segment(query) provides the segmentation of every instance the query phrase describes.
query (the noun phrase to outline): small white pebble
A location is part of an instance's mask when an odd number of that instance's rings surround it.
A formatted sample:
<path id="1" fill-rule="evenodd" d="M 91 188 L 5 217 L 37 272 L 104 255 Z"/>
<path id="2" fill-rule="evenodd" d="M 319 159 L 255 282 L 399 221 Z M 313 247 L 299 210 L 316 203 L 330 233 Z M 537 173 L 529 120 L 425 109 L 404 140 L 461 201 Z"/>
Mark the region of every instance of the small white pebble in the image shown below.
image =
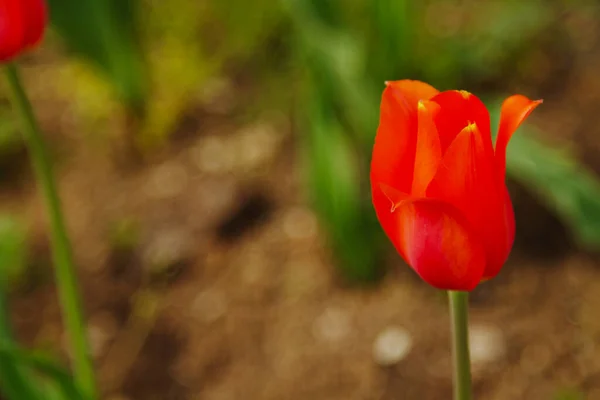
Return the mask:
<path id="1" fill-rule="evenodd" d="M 397 327 L 388 327 L 378 335 L 373 346 L 373 356 L 376 363 L 383 366 L 388 366 L 395 365 L 407 356 L 411 349 L 413 344 L 412 337 L 408 331 L 403 328 Z"/>
<path id="2" fill-rule="evenodd" d="M 266 123 L 262 123 L 247 127 L 243 130 L 237 133 L 237 139 L 236 143 L 238 150 L 236 160 L 238 165 L 242 167 L 249 168 L 256 167 L 272 158 L 275 155 L 277 142 L 277 134 L 272 126 Z"/>
<path id="3" fill-rule="evenodd" d="M 478 325 L 472 325 L 469 330 L 469 341 L 471 361 L 474 364 L 487 364 L 499 360 L 505 353 L 505 341 L 501 331 L 497 328 L 488 326 Z"/>

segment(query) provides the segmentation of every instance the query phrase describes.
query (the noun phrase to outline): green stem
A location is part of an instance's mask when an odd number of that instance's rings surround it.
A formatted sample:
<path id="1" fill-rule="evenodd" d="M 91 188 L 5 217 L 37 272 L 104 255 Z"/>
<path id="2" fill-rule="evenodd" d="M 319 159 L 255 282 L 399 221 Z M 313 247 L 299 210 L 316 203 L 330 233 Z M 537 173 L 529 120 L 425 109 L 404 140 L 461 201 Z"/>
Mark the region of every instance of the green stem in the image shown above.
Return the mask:
<path id="1" fill-rule="evenodd" d="M 13 104 L 21 119 L 23 133 L 34 169 L 45 200 L 50 222 L 53 257 L 60 303 L 65 324 L 71 345 L 74 368 L 74 376 L 77 383 L 86 398 L 92 400 L 97 398 L 93 367 L 90 355 L 84 320 L 81 308 L 81 303 L 69 239 L 66 230 L 55 183 L 50 159 L 42 136 L 38 128 L 30 103 L 22 86 L 17 68 L 14 64 L 10 64 L 5 67 L 6 76 L 12 97 Z"/>
<path id="2" fill-rule="evenodd" d="M 469 342 L 468 335 L 468 292 L 454 291 L 448 291 L 451 318 L 453 353 L 454 387 L 454 400 L 470 400 L 472 396 L 470 364 Z"/>

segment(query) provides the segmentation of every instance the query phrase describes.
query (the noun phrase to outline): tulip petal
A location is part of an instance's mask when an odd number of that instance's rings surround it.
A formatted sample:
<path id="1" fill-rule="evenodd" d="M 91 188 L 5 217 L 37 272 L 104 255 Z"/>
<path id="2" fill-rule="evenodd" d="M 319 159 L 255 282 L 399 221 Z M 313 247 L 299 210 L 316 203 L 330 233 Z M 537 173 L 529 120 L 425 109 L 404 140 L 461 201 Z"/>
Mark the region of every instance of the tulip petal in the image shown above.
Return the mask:
<path id="1" fill-rule="evenodd" d="M 521 124 L 537 106 L 544 101 L 540 100 L 533 101 L 522 95 L 514 95 L 507 98 L 502 104 L 500 120 L 495 150 L 496 163 L 499 176 L 504 181 L 506 166 L 506 151 L 508 143 L 513 134 Z"/>
<path id="2" fill-rule="evenodd" d="M 31 47 L 37 44 L 42 38 L 47 21 L 47 12 L 45 2 L 41 0 L 21 0 L 23 9 L 26 13 L 22 14 L 27 17 L 27 22 L 25 25 L 24 40 L 23 47 Z"/>
<path id="3" fill-rule="evenodd" d="M 448 148 L 437 172 L 427 190 L 427 197 L 433 198 L 450 203 L 462 213 L 474 230 L 480 237 L 487 255 L 486 270 L 486 275 L 499 271 L 506 259 L 512 245 L 512 240 L 507 233 L 510 229 L 506 215 L 505 195 L 504 188 L 499 186 L 496 178 L 493 159 L 488 157 L 485 150 L 485 144 L 476 124 L 471 124 L 463 129 Z"/>
<path id="4" fill-rule="evenodd" d="M 431 99 L 442 107 L 440 111 L 436 116 L 435 121 L 438 128 L 442 150 L 443 154 L 464 127 L 471 123 L 476 124 L 482 137 L 483 144 L 486 152 L 491 158 L 493 151 L 491 136 L 489 112 L 483 103 L 477 96 L 465 91 L 452 90 L 440 93 Z"/>
<path id="5" fill-rule="evenodd" d="M 5 1 L 0 1 L 0 61 L 3 61 L 12 58 L 21 48 L 23 44 L 25 29 L 23 18 L 24 16 L 20 1 L 22 0 L 9 0 Z"/>
<path id="6" fill-rule="evenodd" d="M 402 257 L 425 282 L 439 289 L 470 291 L 480 282 L 485 268 L 486 260 L 484 248 L 464 217 L 456 208 L 447 203 L 431 199 L 415 198 L 389 187 L 381 186 L 392 206 L 388 210 L 394 223 L 389 237 Z"/>
<path id="7" fill-rule="evenodd" d="M 411 193 L 415 196 L 424 197 L 425 191 L 435 174 L 437 170 L 442 157 L 441 147 L 438 132 L 434 122 L 435 115 L 439 112 L 440 108 L 436 103 L 429 101 L 420 101 L 418 104 L 418 127 L 414 173 Z"/>
<path id="8" fill-rule="evenodd" d="M 439 91 L 430 85 L 421 81 L 411 80 L 399 80 L 397 81 L 390 81 L 386 82 L 386 86 L 391 89 L 391 91 L 397 99 L 402 99 L 410 107 L 415 107 L 420 100 L 428 100 L 439 93 Z"/>
<path id="9" fill-rule="evenodd" d="M 383 93 L 380 109 L 380 120 L 373 151 L 372 159 L 371 174 L 376 182 L 383 182 L 391 186 L 396 187 L 403 191 L 409 191 L 411 186 L 416 146 L 417 124 L 417 105 L 420 99 L 427 99 L 438 92 L 433 87 L 418 81 L 389 81 Z"/>
<path id="10" fill-rule="evenodd" d="M 389 213 L 389 201 L 379 189 L 379 184 L 383 183 L 396 188 L 404 192 L 410 192 L 412 183 L 415 159 L 417 128 L 417 104 L 420 99 L 427 99 L 436 94 L 437 90 L 427 84 L 417 81 L 404 80 L 400 81 L 388 82 L 382 96 L 380 120 L 373 150 L 370 175 L 373 201 L 376 212 L 384 231 L 388 232 L 392 223 Z"/>
<path id="11" fill-rule="evenodd" d="M 504 185 L 504 200 L 501 212 L 502 221 L 506 230 L 497 232 L 499 243 L 504 243 L 505 252 L 506 254 L 503 259 L 501 258 L 497 261 L 492 263 L 488 263 L 485 270 L 483 279 L 487 280 L 496 276 L 500 271 L 506 261 L 514 243 L 515 235 L 515 220 L 512 202 L 507 188 Z"/>

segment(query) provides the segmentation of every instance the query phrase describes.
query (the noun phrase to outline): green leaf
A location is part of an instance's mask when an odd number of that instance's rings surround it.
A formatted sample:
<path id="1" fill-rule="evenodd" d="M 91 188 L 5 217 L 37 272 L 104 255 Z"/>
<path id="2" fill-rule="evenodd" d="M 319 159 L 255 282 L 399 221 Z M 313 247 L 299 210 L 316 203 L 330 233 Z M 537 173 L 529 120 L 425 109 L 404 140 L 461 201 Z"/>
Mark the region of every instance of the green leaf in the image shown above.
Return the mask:
<path id="1" fill-rule="evenodd" d="M 417 19 L 415 2 L 408 0 L 380 0 L 369 3 L 374 22 L 371 27 L 374 36 L 369 43 L 369 57 L 366 61 L 370 66 L 369 71 L 376 76 L 379 83 L 394 79 L 394 75 L 399 76 L 407 76 L 412 66 L 414 49 L 415 22 Z"/>
<path id="2" fill-rule="evenodd" d="M 26 351 L 3 342 L 0 346 L 0 359 L 1 359 L 14 365 L 18 365 L 24 367 L 31 372 L 35 372 L 41 377 L 46 379 L 45 390 L 49 390 L 57 398 L 68 400 L 84 400 L 84 398 L 76 386 L 71 376 L 67 371 L 56 364 L 51 358 L 40 353 Z"/>
<path id="3" fill-rule="evenodd" d="M 7 396 L 8 400 L 36 400 L 40 397 L 36 386 L 32 384 L 32 380 L 27 372 L 15 360 L 5 357 L 0 354 L 0 390 L 3 395 Z M 10 323 L 8 306 L 5 293 L 4 288 L 0 288 L 0 347 L 9 347 L 14 345 L 13 335 Z"/>
<path id="4" fill-rule="evenodd" d="M 133 0 L 48 0 L 52 24 L 63 39 L 69 49 L 98 67 L 111 81 L 117 92 L 128 105 L 136 109 L 141 109 L 144 103 L 146 87 L 144 66 L 136 35 L 136 22 L 134 16 L 134 5 Z"/>
<path id="5" fill-rule="evenodd" d="M 19 221 L 11 217 L 4 215 L 0 215 L 0 290 L 6 290 L 9 285 L 16 282 L 23 274 L 25 270 L 27 253 L 26 248 L 26 233 L 24 228 Z"/>
<path id="6" fill-rule="evenodd" d="M 313 102 L 314 110 L 310 113 L 309 124 L 303 136 L 304 164 L 307 168 L 307 174 L 315 208 L 325 226 L 338 260 L 337 264 L 345 277 L 351 281 L 360 282 L 375 281 L 382 275 L 378 230 L 371 217 L 372 213 L 370 203 L 365 199 L 357 155 L 357 149 L 352 147 L 347 135 L 345 135 L 338 121 L 329 114 L 326 107 L 319 107 L 319 99 Z"/>

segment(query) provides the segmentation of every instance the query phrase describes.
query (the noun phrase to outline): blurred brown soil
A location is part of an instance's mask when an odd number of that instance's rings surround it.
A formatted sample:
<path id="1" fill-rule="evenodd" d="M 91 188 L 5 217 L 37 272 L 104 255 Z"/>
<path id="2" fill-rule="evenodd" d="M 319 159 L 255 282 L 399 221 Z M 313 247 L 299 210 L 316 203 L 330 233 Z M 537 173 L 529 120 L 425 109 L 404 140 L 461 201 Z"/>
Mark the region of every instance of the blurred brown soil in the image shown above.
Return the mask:
<path id="1" fill-rule="evenodd" d="M 94 356 L 105 398 L 140 400 L 200 399 L 207 400 L 347 400 L 448 399 L 451 392 L 447 305 L 444 296 L 423 284 L 390 250 L 390 273 L 379 286 L 361 289 L 346 286 L 336 275 L 322 229 L 307 204 L 294 151 L 294 136 L 286 115 L 269 112 L 250 124 L 232 122 L 229 114 L 198 108 L 182 127 L 182 133 L 161 153 L 135 167 L 117 164 L 108 145 L 75 135 L 66 136 L 49 111 L 40 116 L 57 153 L 61 193 L 79 267 Z M 597 257 L 573 249 L 560 225 L 525 190 L 514 186 L 515 205 L 520 228 L 515 252 L 498 278 L 477 288 L 472 297 L 471 322 L 477 332 L 493 332 L 500 338 L 483 342 L 480 361 L 473 366 L 477 399 L 550 399 L 561 389 L 577 387 L 591 399 L 600 399 L 600 270 Z M 532 119 L 555 140 L 576 143 L 583 159 L 597 169 L 600 90 L 600 59 L 593 55 L 600 47 L 597 41 L 576 50 L 562 85 L 553 84 L 563 72 L 544 46 L 524 59 L 521 76 L 512 80 L 514 89 L 547 100 Z M 51 276 L 43 207 L 25 166 L 19 180 L 3 187 L 0 205 L 26 216 L 31 227 L 34 272 L 28 284 L 13 295 L 13 316 L 21 339 L 28 345 L 64 351 L 64 336 Z M 381 366 L 374 360 L 373 345 L 380 333 L 390 327 L 401 327 L 413 337 L 409 353 L 394 366 Z M 37 100 L 37 110 L 57 110 L 51 99 Z M 130 226 L 119 240 L 111 231 Z"/>

